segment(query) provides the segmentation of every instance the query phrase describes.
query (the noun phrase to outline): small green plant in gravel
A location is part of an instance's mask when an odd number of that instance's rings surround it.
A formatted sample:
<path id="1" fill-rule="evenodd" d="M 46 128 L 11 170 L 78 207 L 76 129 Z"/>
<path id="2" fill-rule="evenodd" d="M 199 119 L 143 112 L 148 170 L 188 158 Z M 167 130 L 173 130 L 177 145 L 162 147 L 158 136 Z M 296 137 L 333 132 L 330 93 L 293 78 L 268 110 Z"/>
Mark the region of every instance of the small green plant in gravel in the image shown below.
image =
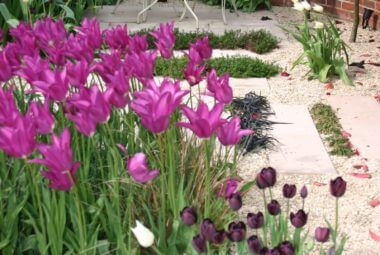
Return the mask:
<path id="1" fill-rule="evenodd" d="M 272 50 L 278 46 L 279 40 L 274 36 L 270 33 L 265 30 L 261 30 L 245 32 L 241 32 L 240 30 L 232 30 L 226 31 L 221 35 L 217 35 L 211 32 L 189 32 L 179 31 L 177 28 L 175 31 L 176 40 L 174 48 L 176 50 L 183 50 L 188 48 L 189 43 L 194 43 L 197 39 L 202 38 L 207 35 L 209 38 L 209 42 L 211 46 L 215 49 L 245 49 L 261 54 L 268 52 Z M 147 34 L 149 44 L 149 48 L 154 48 L 154 38 L 150 34 L 151 30 L 142 30 L 136 33 L 141 34 Z"/>
<path id="2" fill-rule="evenodd" d="M 330 154 L 334 155 L 351 157 L 350 156 L 354 155 L 354 152 L 350 145 L 349 139 L 342 135 L 342 127 L 339 122 L 339 120 L 331 106 L 321 103 L 317 103 L 312 107 L 311 112 L 313 118 L 316 125 L 317 130 L 322 134 L 327 136 L 326 140 L 327 140 L 331 149 Z"/>
<path id="3" fill-rule="evenodd" d="M 270 77 L 278 74 L 280 69 L 279 66 L 264 62 L 262 60 L 254 58 L 237 56 L 235 57 L 220 57 L 211 59 L 206 62 L 206 66 L 205 70 L 211 70 L 212 67 L 217 70 L 218 75 L 228 72 L 231 77 L 238 78 L 261 77 Z M 187 63 L 187 59 L 183 57 L 179 58 L 176 58 L 165 60 L 162 58 L 157 58 L 156 62 L 155 71 L 155 75 L 162 76 L 169 76 L 175 78 L 184 78 L 182 71 L 185 67 Z"/>

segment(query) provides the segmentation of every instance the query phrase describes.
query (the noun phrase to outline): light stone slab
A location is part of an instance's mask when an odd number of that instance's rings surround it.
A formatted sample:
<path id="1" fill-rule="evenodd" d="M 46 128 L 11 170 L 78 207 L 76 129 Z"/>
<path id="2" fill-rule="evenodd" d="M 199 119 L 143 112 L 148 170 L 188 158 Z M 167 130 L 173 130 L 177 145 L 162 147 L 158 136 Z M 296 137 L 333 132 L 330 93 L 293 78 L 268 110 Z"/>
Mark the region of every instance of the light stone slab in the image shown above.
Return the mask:
<path id="1" fill-rule="evenodd" d="M 306 105 L 297 105 L 271 104 L 276 115 L 270 119 L 277 122 L 288 123 L 286 124 L 274 124 L 272 134 L 279 143 L 275 146 L 276 150 L 271 152 L 269 156 L 270 164 L 281 173 L 292 174 L 334 174 L 336 173 L 329 156 L 316 129 Z"/>
<path id="2" fill-rule="evenodd" d="M 380 159 L 380 105 L 373 97 L 365 96 L 331 96 L 327 98 L 329 103 L 336 111 L 338 117 L 340 118 L 340 122 L 344 130 L 351 134 L 350 140 L 354 147 L 358 148 L 360 154 L 364 157 L 372 159 Z"/>

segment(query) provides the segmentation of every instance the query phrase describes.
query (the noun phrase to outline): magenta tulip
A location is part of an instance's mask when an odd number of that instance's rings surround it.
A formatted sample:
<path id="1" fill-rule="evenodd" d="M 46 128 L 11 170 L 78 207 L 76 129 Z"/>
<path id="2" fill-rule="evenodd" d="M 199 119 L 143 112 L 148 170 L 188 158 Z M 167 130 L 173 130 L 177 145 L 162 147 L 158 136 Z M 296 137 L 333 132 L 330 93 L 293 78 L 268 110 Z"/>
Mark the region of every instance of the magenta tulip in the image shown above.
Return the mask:
<path id="1" fill-rule="evenodd" d="M 227 177 L 226 180 L 225 185 L 222 186 L 218 193 L 218 196 L 221 197 L 225 197 L 225 199 L 229 199 L 231 196 L 237 189 L 239 181 L 233 178 Z"/>
<path id="2" fill-rule="evenodd" d="M 122 65 L 121 56 L 121 52 L 116 50 L 110 50 L 112 51 L 108 54 L 102 53 L 100 55 L 101 61 L 94 64 L 94 69 L 101 77 L 106 83 L 111 82 L 111 81 L 110 77 L 114 76 L 116 71 L 118 71 Z"/>
<path id="3" fill-rule="evenodd" d="M 123 108 L 127 105 L 128 101 L 129 83 L 129 75 L 126 75 L 124 70 L 125 69 L 121 68 L 117 71 L 116 71 L 114 75 L 110 75 L 108 76 L 109 82 L 107 82 L 107 89 L 105 93 L 105 98 L 107 102 L 118 108 Z"/>
<path id="4" fill-rule="evenodd" d="M 81 26 L 76 27 L 77 32 L 76 36 L 82 40 L 93 49 L 97 49 L 101 47 L 102 45 L 103 40 L 100 28 L 99 22 L 94 18 L 90 19 L 84 18 L 82 21 Z"/>
<path id="5" fill-rule="evenodd" d="M 16 104 L 14 100 L 13 91 L 13 87 L 12 87 L 5 91 L 2 86 L 1 88 L 0 86 L 0 126 L 7 126 L 12 125 L 18 116 L 20 116 L 19 110 L 17 108 Z"/>
<path id="6" fill-rule="evenodd" d="M 63 101 L 68 93 L 69 83 L 68 77 L 65 69 L 61 71 L 57 69 L 53 71 L 49 69 L 42 71 L 41 75 L 40 80 L 34 81 L 31 82 L 32 88 L 31 92 L 41 92 L 46 98 L 51 99 L 57 101 Z"/>
<path id="7" fill-rule="evenodd" d="M 43 165 L 47 167 L 47 171 L 41 171 L 41 174 L 49 180 L 50 180 L 50 187 L 57 190 L 68 191 L 72 188 L 76 181 L 75 174 L 80 164 L 79 162 L 73 162 L 73 155 L 72 150 L 70 144 L 70 133 L 68 129 L 64 129 L 60 136 L 54 135 L 52 137 L 52 144 L 48 145 L 46 144 L 38 146 L 38 151 L 42 154 L 43 158 L 38 158 L 28 161 L 31 163 L 35 163 Z"/>
<path id="8" fill-rule="evenodd" d="M 219 127 L 225 123 L 225 119 L 221 119 L 221 114 L 223 110 L 223 104 L 219 103 L 214 106 L 210 112 L 209 107 L 202 101 L 201 101 L 196 111 L 193 110 L 187 106 L 183 106 L 182 109 L 183 114 L 187 117 L 190 122 L 191 123 L 179 122 L 178 121 L 177 125 L 191 129 L 199 138 L 209 138 Z"/>
<path id="9" fill-rule="evenodd" d="M 12 71 L 11 66 L 7 59 L 4 51 L 1 51 L 0 54 L 0 82 L 6 82 L 10 79 L 12 75 Z"/>
<path id="10" fill-rule="evenodd" d="M 27 114 L 28 115 L 35 126 L 37 132 L 41 134 L 48 134 L 53 130 L 54 126 L 54 122 L 55 120 L 53 115 L 50 111 L 49 106 L 47 99 L 43 105 L 42 105 L 36 102 L 30 102 Z"/>
<path id="11" fill-rule="evenodd" d="M 48 61 L 38 56 L 35 57 L 25 56 L 23 60 L 23 65 L 20 66 L 20 67 L 15 73 L 23 78 L 28 82 L 32 84 L 35 82 L 44 80 L 45 78 L 44 72 L 51 72 L 50 69 L 50 65 Z"/>
<path id="12" fill-rule="evenodd" d="M 87 80 L 89 75 L 92 70 L 90 69 L 89 64 L 85 61 L 79 61 L 76 63 L 68 62 L 66 65 L 68 79 L 71 85 L 77 87 L 77 88 L 82 87 L 87 83 Z"/>
<path id="13" fill-rule="evenodd" d="M 134 70 L 133 71 L 133 73 L 136 78 L 145 85 L 149 80 L 153 79 L 154 64 L 157 56 L 156 52 L 150 52 L 146 51 L 148 52 L 133 53 L 130 55 L 126 56 L 125 63 L 125 68 Z"/>
<path id="14" fill-rule="evenodd" d="M 229 85 L 229 76 L 230 75 L 226 74 L 220 77 L 219 78 L 216 74 L 215 68 L 208 74 L 207 79 L 207 89 L 210 90 L 208 94 L 214 96 L 215 99 L 220 102 L 225 104 L 229 104 L 232 101 L 233 97 L 233 93 L 232 89 Z"/>
<path id="15" fill-rule="evenodd" d="M 146 155 L 143 153 L 138 153 L 133 156 L 133 157 L 129 158 L 127 163 L 128 171 L 133 179 L 137 182 L 140 183 L 144 183 L 148 182 L 152 180 L 157 176 L 159 172 L 157 169 L 151 170 L 148 169 Z"/>
<path id="16" fill-rule="evenodd" d="M 216 134 L 219 140 L 222 144 L 226 146 L 230 145 L 234 145 L 238 143 L 240 141 L 241 137 L 252 134 L 255 132 L 253 130 L 247 129 L 242 130 L 240 124 L 240 118 L 238 117 L 233 117 L 230 121 L 225 123 L 216 130 Z"/>
<path id="17" fill-rule="evenodd" d="M 205 66 L 203 65 L 199 66 L 196 64 L 192 62 L 189 62 L 183 72 L 186 80 L 187 80 L 191 87 L 192 86 L 199 84 L 203 79 L 202 76 L 203 70 L 204 72 Z"/>
<path id="18" fill-rule="evenodd" d="M 175 42 L 174 27 L 174 20 L 173 22 L 165 24 L 160 24 L 159 28 L 154 31 L 150 33 L 156 40 L 155 44 L 158 50 L 159 50 L 162 57 L 167 59 L 171 58 L 173 54 L 173 50 Z"/>
<path id="19" fill-rule="evenodd" d="M 191 44 L 190 47 L 193 48 L 191 47 L 195 48 L 203 60 L 207 60 L 207 59 L 211 58 L 212 54 L 212 48 L 209 43 L 209 39 L 208 36 L 206 36 L 202 39 L 197 39 L 195 44 Z"/>
<path id="20" fill-rule="evenodd" d="M 77 61 L 86 61 L 89 65 L 94 59 L 94 49 L 87 42 L 87 41 L 80 38 L 71 34 L 68 39 L 66 43 L 66 46 L 65 55 L 70 58 Z"/>
<path id="21" fill-rule="evenodd" d="M 142 35 L 136 34 L 135 35 L 130 37 L 129 40 L 129 53 L 138 53 L 146 51 L 148 48 L 147 36 L 146 35 Z"/>
<path id="22" fill-rule="evenodd" d="M 110 28 L 112 29 L 107 29 L 103 32 L 104 34 L 106 44 L 112 49 L 126 50 L 128 46 L 129 40 L 129 36 L 128 32 L 127 25 L 117 25 L 117 26 Z"/>

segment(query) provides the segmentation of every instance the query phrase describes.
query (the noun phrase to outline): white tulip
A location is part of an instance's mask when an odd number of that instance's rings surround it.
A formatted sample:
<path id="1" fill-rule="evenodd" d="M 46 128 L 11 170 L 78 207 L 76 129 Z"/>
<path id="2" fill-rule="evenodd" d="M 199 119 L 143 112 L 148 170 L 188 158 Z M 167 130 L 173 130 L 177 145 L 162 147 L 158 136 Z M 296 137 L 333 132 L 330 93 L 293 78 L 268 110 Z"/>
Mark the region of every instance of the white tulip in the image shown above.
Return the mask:
<path id="1" fill-rule="evenodd" d="M 323 29 L 324 27 L 324 23 L 316 21 L 314 27 L 316 29 Z"/>
<path id="2" fill-rule="evenodd" d="M 313 6 L 313 10 L 316 12 L 321 13 L 323 13 L 323 9 L 324 10 L 322 6 L 321 5 L 317 5 L 317 4 Z"/>
<path id="3" fill-rule="evenodd" d="M 303 1 L 301 2 L 305 10 L 310 11 L 311 10 L 311 6 L 307 1 Z"/>
<path id="4" fill-rule="evenodd" d="M 296 2 L 298 3 L 294 3 L 294 7 L 293 7 L 295 10 L 303 12 L 305 9 L 302 3 Z"/>
<path id="5" fill-rule="evenodd" d="M 147 248 L 153 245 L 154 241 L 154 237 L 153 233 L 140 222 L 136 220 L 136 227 L 131 229 L 137 240 L 141 247 Z"/>
<path id="6" fill-rule="evenodd" d="M 293 4 L 298 3 L 300 1 L 298 0 L 292 0 Z"/>

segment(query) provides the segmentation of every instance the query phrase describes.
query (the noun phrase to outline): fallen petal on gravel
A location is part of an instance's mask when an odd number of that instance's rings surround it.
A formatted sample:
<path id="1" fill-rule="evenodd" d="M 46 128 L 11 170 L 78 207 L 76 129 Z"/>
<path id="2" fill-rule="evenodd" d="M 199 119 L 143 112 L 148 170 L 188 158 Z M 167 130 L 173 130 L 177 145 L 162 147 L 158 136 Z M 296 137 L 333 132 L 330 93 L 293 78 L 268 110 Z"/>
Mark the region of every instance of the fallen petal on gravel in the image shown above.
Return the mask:
<path id="1" fill-rule="evenodd" d="M 350 174 L 350 175 L 357 178 L 368 179 L 372 178 L 372 175 L 368 173 L 357 173 L 353 172 L 348 174 Z"/>
<path id="2" fill-rule="evenodd" d="M 329 82 L 330 83 L 327 83 L 324 85 L 325 89 L 333 89 L 334 87 L 333 83 Z"/>
<path id="3" fill-rule="evenodd" d="M 341 131 L 341 135 L 346 138 L 352 137 L 351 136 L 351 134 L 349 132 L 345 131 Z"/>
<path id="4" fill-rule="evenodd" d="M 285 72 L 281 72 L 281 76 L 286 77 L 290 76 L 290 74 L 288 72 L 284 71 Z"/>
<path id="5" fill-rule="evenodd" d="M 369 234 L 372 239 L 377 242 L 380 242 L 380 235 L 377 234 L 370 230 L 369 229 Z"/>
<path id="6" fill-rule="evenodd" d="M 323 186 L 327 185 L 327 184 L 319 182 L 314 182 L 313 185 L 318 186 Z"/>

